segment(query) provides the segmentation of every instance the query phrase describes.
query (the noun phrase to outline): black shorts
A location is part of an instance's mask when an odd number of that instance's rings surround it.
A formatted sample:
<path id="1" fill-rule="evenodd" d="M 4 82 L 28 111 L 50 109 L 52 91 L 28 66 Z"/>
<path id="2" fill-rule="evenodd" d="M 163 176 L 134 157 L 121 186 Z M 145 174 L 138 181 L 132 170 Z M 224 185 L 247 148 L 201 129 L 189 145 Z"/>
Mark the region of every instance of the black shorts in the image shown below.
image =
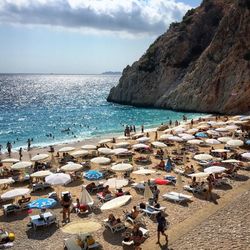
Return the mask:
<path id="1" fill-rule="evenodd" d="M 164 233 L 166 229 L 165 226 L 158 225 L 157 230 L 159 232 Z"/>

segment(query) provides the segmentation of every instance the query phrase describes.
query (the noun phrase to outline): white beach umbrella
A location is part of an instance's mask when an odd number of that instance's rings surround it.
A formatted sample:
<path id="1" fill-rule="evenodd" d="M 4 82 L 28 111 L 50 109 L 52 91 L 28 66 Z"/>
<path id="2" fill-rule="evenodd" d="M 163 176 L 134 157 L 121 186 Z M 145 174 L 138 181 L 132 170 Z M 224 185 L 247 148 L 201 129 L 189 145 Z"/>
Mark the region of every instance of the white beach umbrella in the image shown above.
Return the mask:
<path id="1" fill-rule="evenodd" d="M 114 146 L 117 148 L 126 148 L 131 144 L 128 142 L 118 142 L 120 143 L 116 143 Z"/>
<path id="2" fill-rule="evenodd" d="M 217 166 L 210 166 L 212 167 L 205 168 L 204 171 L 206 173 L 221 173 L 225 171 L 227 169 L 225 167 Z"/>
<path id="3" fill-rule="evenodd" d="M 207 139 L 204 141 L 208 144 L 215 145 L 221 144 L 221 142 L 215 139 Z"/>
<path id="4" fill-rule="evenodd" d="M 55 173 L 50 175 L 45 178 L 45 182 L 52 185 L 64 185 L 70 182 L 71 180 L 71 179 L 70 175 L 62 173 Z"/>
<path id="5" fill-rule="evenodd" d="M 106 165 L 104 164 L 108 164 L 112 161 L 108 158 L 106 157 L 94 157 L 96 158 L 92 158 L 90 161 L 93 163 L 97 164 L 101 164 Z"/>
<path id="6" fill-rule="evenodd" d="M 213 127 L 217 127 L 226 125 L 226 122 L 221 122 L 223 121 L 219 122 L 216 122 L 212 124 Z"/>
<path id="7" fill-rule="evenodd" d="M 75 150 L 75 147 L 65 147 L 61 148 L 57 151 L 63 153 L 69 152 Z"/>
<path id="8" fill-rule="evenodd" d="M 194 177 L 198 178 L 202 178 L 209 177 L 207 176 L 211 173 L 203 172 L 196 172 L 198 173 L 189 174 L 189 175 L 192 179 Z"/>
<path id="9" fill-rule="evenodd" d="M 126 136 L 120 136 L 115 139 L 120 140 L 127 140 L 131 138 L 127 136 Z"/>
<path id="10" fill-rule="evenodd" d="M 92 204 L 94 204 L 94 200 L 93 199 L 84 186 L 82 186 L 82 188 L 79 199 L 80 204 L 94 205 Z"/>
<path id="11" fill-rule="evenodd" d="M 225 153 L 230 152 L 230 150 L 224 149 L 216 149 L 212 150 L 212 152 L 221 153 Z"/>
<path id="12" fill-rule="evenodd" d="M 164 143 L 157 141 L 151 143 L 154 147 L 159 148 L 164 148 L 168 146 Z"/>
<path id="13" fill-rule="evenodd" d="M 100 209 L 103 211 L 106 210 L 115 209 L 120 207 L 126 204 L 132 197 L 131 195 L 125 195 L 118 197 L 111 200 L 103 204 Z"/>
<path id="14" fill-rule="evenodd" d="M 199 131 L 197 128 L 191 128 L 193 129 L 188 129 L 186 132 L 186 133 L 191 134 L 193 134 Z"/>
<path id="15" fill-rule="evenodd" d="M 0 161 L 3 163 L 15 163 L 19 162 L 19 160 L 14 158 L 7 158 Z"/>
<path id="16" fill-rule="evenodd" d="M 229 130 L 224 127 L 220 127 L 215 129 L 217 132 L 227 132 Z"/>
<path id="17" fill-rule="evenodd" d="M 113 141 L 113 139 L 109 138 L 105 139 L 103 139 L 98 142 L 99 144 L 103 144 L 108 143 Z"/>
<path id="18" fill-rule="evenodd" d="M 200 129 L 205 130 L 209 129 L 209 126 L 204 124 L 205 125 L 200 125 L 196 128 Z"/>
<path id="19" fill-rule="evenodd" d="M 98 152 L 101 154 L 107 155 L 111 155 L 114 154 L 112 149 L 108 148 L 102 147 L 100 148 L 98 148 Z"/>
<path id="20" fill-rule="evenodd" d="M 79 150 L 75 151 L 69 154 L 72 155 L 74 157 L 79 157 L 86 156 L 90 153 L 86 150 Z"/>
<path id="21" fill-rule="evenodd" d="M 153 197 L 153 194 L 147 182 L 145 185 L 144 193 L 144 197 L 147 201 L 148 200 Z"/>
<path id="22" fill-rule="evenodd" d="M 234 124 L 237 125 L 241 125 L 249 122 L 247 121 L 235 121 Z"/>
<path id="23" fill-rule="evenodd" d="M 132 145 L 132 148 L 135 149 L 145 149 L 149 148 L 149 146 L 145 144 L 141 144 L 143 143 L 139 144 L 136 144 Z"/>
<path id="24" fill-rule="evenodd" d="M 43 170 L 35 172 L 30 175 L 32 177 L 33 177 L 37 178 L 42 177 L 40 178 L 48 176 L 52 174 L 53 173 L 47 170 Z"/>
<path id="25" fill-rule="evenodd" d="M 12 199 L 19 196 L 23 196 L 29 194 L 31 190 L 27 188 L 18 188 L 11 190 L 1 195 L 1 199 L 5 200 L 10 199 Z"/>
<path id="26" fill-rule="evenodd" d="M 223 160 L 222 163 L 240 163 L 241 161 L 234 159 L 226 159 L 228 160 Z"/>
<path id="27" fill-rule="evenodd" d="M 219 136 L 220 136 L 220 133 L 214 130 L 207 130 L 206 133 L 210 135 Z"/>
<path id="28" fill-rule="evenodd" d="M 61 171 L 62 170 L 66 172 L 73 172 L 81 170 L 83 167 L 81 164 L 71 163 L 67 163 L 67 164 L 61 167 Z"/>
<path id="29" fill-rule="evenodd" d="M 217 139 L 217 140 L 223 143 L 227 143 L 229 141 L 233 139 L 230 137 L 220 137 L 218 138 Z"/>
<path id="30" fill-rule="evenodd" d="M 189 135 L 188 135 L 181 136 L 182 139 L 186 141 L 190 140 L 195 139 L 195 136 Z"/>
<path id="31" fill-rule="evenodd" d="M 145 169 L 140 169 L 136 171 L 131 172 L 134 174 L 141 175 L 143 175 L 151 174 L 155 173 L 155 170 Z"/>
<path id="32" fill-rule="evenodd" d="M 247 159 L 250 160 L 250 152 L 245 153 L 241 154 L 242 157 Z"/>
<path id="33" fill-rule="evenodd" d="M 227 141 L 226 145 L 233 147 L 237 147 L 245 145 L 243 144 L 245 143 L 241 140 L 233 139 L 228 141 Z"/>
<path id="34" fill-rule="evenodd" d="M 213 159 L 213 156 L 212 156 L 208 154 L 198 154 L 194 156 L 194 159 L 197 160 L 209 160 Z"/>
<path id="35" fill-rule="evenodd" d="M 168 138 L 174 136 L 171 134 L 164 134 L 160 136 L 159 140 L 168 140 Z"/>
<path id="36" fill-rule="evenodd" d="M 128 180 L 126 179 L 119 179 L 115 178 L 111 178 L 107 180 L 104 184 L 104 186 L 109 186 L 111 188 L 118 189 L 128 185 Z"/>
<path id="37" fill-rule="evenodd" d="M 87 150 L 96 150 L 97 147 L 94 145 L 87 144 L 89 145 L 85 145 L 81 146 L 82 149 Z"/>
<path id="38" fill-rule="evenodd" d="M 31 161 L 35 161 L 33 162 L 37 161 L 41 161 L 46 159 L 50 157 L 49 156 L 48 154 L 38 154 L 34 156 L 31 158 Z"/>
<path id="39" fill-rule="evenodd" d="M 181 142 L 185 140 L 180 137 L 176 136 L 172 136 L 167 139 L 169 140 L 179 142 Z"/>
<path id="40" fill-rule="evenodd" d="M 173 131 L 176 133 L 182 133 L 187 130 L 186 128 L 182 127 L 176 127 L 178 128 L 174 128 Z"/>
<path id="41" fill-rule="evenodd" d="M 137 139 L 135 140 L 140 143 L 144 143 L 150 141 L 150 138 L 148 137 L 142 136 L 144 137 L 141 137 Z"/>
<path id="42" fill-rule="evenodd" d="M 130 171 L 134 168 L 133 167 L 131 164 L 125 163 L 120 163 L 115 165 L 114 164 L 111 168 L 113 171 L 118 172 L 123 172 Z"/>
<path id="43" fill-rule="evenodd" d="M 230 131 L 233 130 L 233 131 L 238 129 L 239 127 L 235 125 L 229 125 L 224 128 Z"/>
<path id="44" fill-rule="evenodd" d="M 5 179 L 0 179 L 0 185 L 5 185 L 10 184 L 16 182 L 11 178 L 7 178 Z"/>
<path id="45" fill-rule="evenodd" d="M 32 166 L 32 162 L 22 161 L 19 162 L 14 164 L 10 167 L 10 168 L 14 170 L 20 170 L 31 167 Z"/>
<path id="46" fill-rule="evenodd" d="M 113 151 L 114 155 L 118 155 L 123 154 L 129 152 L 128 149 L 122 148 L 115 148 L 117 149 L 113 149 Z"/>
<path id="47" fill-rule="evenodd" d="M 191 139 L 193 140 L 188 140 L 187 143 L 192 144 L 198 144 L 196 145 L 203 143 L 203 141 L 201 140 L 195 139 Z"/>

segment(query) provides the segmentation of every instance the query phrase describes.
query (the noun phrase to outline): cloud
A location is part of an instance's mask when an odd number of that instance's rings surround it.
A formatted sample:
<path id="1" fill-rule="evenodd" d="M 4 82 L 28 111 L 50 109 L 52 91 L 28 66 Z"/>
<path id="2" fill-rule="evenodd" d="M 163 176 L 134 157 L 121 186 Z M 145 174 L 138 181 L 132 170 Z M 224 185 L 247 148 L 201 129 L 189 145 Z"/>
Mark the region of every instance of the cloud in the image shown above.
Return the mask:
<path id="1" fill-rule="evenodd" d="M 86 29 L 113 32 L 120 32 L 134 35 L 139 34 L 156 35 L 165 31 L 171 22 L 181 19 L 185 12 L 192 7 L 175 0 L 0 0 L 0 23 L 28 25 L 38 25 L 60 27 L 71 29 Z"/>

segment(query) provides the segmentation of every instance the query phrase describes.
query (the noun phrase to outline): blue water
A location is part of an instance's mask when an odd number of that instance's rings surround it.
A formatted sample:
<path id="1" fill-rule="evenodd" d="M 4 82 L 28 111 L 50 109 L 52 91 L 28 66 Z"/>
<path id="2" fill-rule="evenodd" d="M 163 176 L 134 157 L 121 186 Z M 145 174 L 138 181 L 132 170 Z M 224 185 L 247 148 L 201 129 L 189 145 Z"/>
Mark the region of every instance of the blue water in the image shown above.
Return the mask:
<path id="1" fill-rule="evenodd" d="M 0 143 L 5 147 L 7 141 L 13 142 L 13 148 L 17 148 L 21 146 L 26 146 L 26 142 L 28 138 L 33 138 L 33 146 L 44 146 L 59 143 L 80 140 L 116 132 L 122 132 L 124 129 L 123 124 L 129 124 L 139 126 L 144 123 L 145 128 L 153 127 L 170 119 L 174 120 L 182 118 L 183 113 L 164 110 L 138 108 L 127 106 L 108 103 L 106 99 L 110 89 L 118 83 L 120 76 L 112 75 L 15 75 L 0 75 Z M 196 117 L 200 114 L 187 113 L 188 118 Z M 70 127 L 70 133 L 61 131 Z M 47 137 L 51 133 L 54 137 Z"/>

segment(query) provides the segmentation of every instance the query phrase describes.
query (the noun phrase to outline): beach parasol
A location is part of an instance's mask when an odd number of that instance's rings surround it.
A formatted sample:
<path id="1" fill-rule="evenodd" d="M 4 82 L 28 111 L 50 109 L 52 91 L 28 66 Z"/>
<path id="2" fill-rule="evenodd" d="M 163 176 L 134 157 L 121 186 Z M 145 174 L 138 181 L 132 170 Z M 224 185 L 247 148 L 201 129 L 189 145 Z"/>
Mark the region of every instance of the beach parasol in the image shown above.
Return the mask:
<path id="1" fill-rule="evenodd" d="M 180 137 L 176 136 L 170 136 L 172 137 L 168 137 L 168 140 L 179 142 L 185 141 L 184 140 L 184 139 Z"/>
<path id="2" fill-rule="evenodd" d="M 29 194 L 31 190 L 26 188 L 18 188 L 11 190 L 1 195 L 1 199 L 6 200 L 4 199 L 8 200 L 6 199 L 12 199 L 19 196 L 23 196 Z"/>
<path id="3" fill-rule="evenodd" d="M 208 135 L 206 133 L 202 132 L 198 132 L 194 135 L 197 137 L 204 138 L 208 138 Z"/>
<path id="4" fill-rule="evenodd" d="M 15 182 L 11 177 L 10 178 L 2 179 L 0 179 L 0 185 L 5 185 L 10 184 Z"/>
<path id="5" fill-rule="evenodd" d="M 151 143 L 154 147 L 159 148 L 164 148 L 168 146 L 164 143 L 157 141 Z"/>
<path id="6" fill-rule="evenodd" d="M 241 140 L 234 139 L 227 141 L 226 145 L 227 145 L 231 147 L 237 147 L 245 145 L 243 144 L 245 143 Z"/>
<path id="7" fill-rule="evenodd" d="M 108 164 L 112 161 L 108 158 L 104 157 L 94 157 L 96 158 L 92 158 L 91 161 L 90 159 L 91 163 L 100 164 L 104 164 L 102 165 Z"/>
<path id="8" fill-rule="evenodd" d="M 207 130 L 206 133 L 210 135 L 219 136 L 220 136 L 220 133 L 214 130 Z"/>
<path id="9" fill-rule="evenodd" d="M 160 136 L 159 140 L 168 140 L 168 138 L 174 136 L 171 134 L 164 134 Z"/>
<path id="10" fill-rule="evenodd" d="M 211 152 L 221 153 L 225 153 L 230 152 L 230 150 L 224 149 L 215 149 L 210 151 L 213 151 Z"/>
<path id="11" fill-rule="evenodd" d="M 241 154 L 242 157 L 247 159 L 250 160 L 250 152 L 245 153 Z"/>
<path id="12" fill-rule="evenodd" d="M 145 183 L 144 196 L 145 199 L 148 200 L 153 197 L 153 194 L 148 184 L 149 183 Z"/>
<path id="13" fill-rule="evenodd" d="M 117 164 L 111 167 L 112 170 L 116 172 L 123 172 L 130 171 L 134 168 L 133 167 L 131 164 L 125 163 L 120 163 L 118 164 Z"/>
<path id="14" fill-rule="evenodd" d="M 155 170 L 145 169 L 140 169 L 136 171 L 131 172 L 133 173 L 131 174 L 144 175 L 151 174 L 155 173 Z"/>
<path id="15" fill-rule="evenodd" d="M 207 176 L 211 173 L 203 172 L 199 172 L 197 173 L 189 174 L 189 175 L 192 179 L 194 177 L 198 178 L 202 178 L 209 177 Z"/>
<path id="16" fill-rule="evenodd" d="M 19 162 L 19 160 L 14 158 L 7 158 L 0 161 L 3 163 L 15 163 Z"/>
<path id="17" fill-rule="evenodd" d="M 103 144 L 108 143 L 113 141 L 113 139 L 109 138 L 105 139 L 103 139 L 98 142 L 99 144 Z"/>
<path id="18" fill-rule="evenodd" d="M 98 152 L 101 154 L 106 155 L 112 155 L 113 154 L 113 150 L 109 148 L 101 147 L 102 148 L 98 148 Z"/>
<path id="19" fill-rule="evenodd" d="M 120 207 L 126 204 L 132 197 L 131 195 L 125 195 L 118 197 L 111 200 L 103 204 L 100 209 L 103 211 L 106 210 L 115 209 Z"/>
<path id="20" fill-rule="evenodd" d="M 126 179 L 119 179 L 115 178 L 111 178 L 107 180 L 104 184 L 104 186 L 110 186 L 108 187 L 118 189 L 128 185 L 128 180 Z"/>
<path id="21" fill-rule="evenodd" d="M 61 171 L 62 170 L 66 172 L 73 172 L 81 170 L 83 167 L 81 164 L 78 164 L 70 162 L 71 163 L 68 163 L 65 165 L 61 167 Z"/>
<path id="22" fill-rule="evenodd" d="M 241 121 L 250 120 L 250 116 L 242 116 L 240 119 Z"/>
<path id="23" fill-rule="evenodd" d="M 229 125 L 224 128 L 227 129 L 229 131 L 233 130 L 234 131 L 238 129 L 239 127 L 235 125 Z"/>
<path id="24" fill-rule="evenodd" d="M 212 167 L 205 168 L 204 171 L 206 173 L 221 173 L 225 171 L 227 169 L 225 167 L 217 166 L 210 166 Z"/>
<path id="25" fill-rule="evenodd" d="M 196 160 L 200 160 L 198 161 L 203 160 L 209 160 L 213 159 L 213 156 L 212 156 L 208 154 L 198 154 L 194 156 L 195 161 Z"/>
<path id="26" fill-rule="evenodd" d="M 28 207 L 31 209 L 43 209 L 52 208 L 57 203 L 54 199 L 48 198 L 40 198 L 38 199 L 33 201 L 28 204 Z"/>
<path id="27" fill-rule="evenodd" d="M 63 153 L 69 152 L 75 150 L 75 147 L 65 147 L 61 148 L 57 151 Z"/>
<path id="28" fill-rule="evenodd" d="M 188 129 L 181 127 L 176 127 L 178 128 L 174 128 L 173 131 L 176 133 L 182 133 Z"/>
<path id="29" fill-rule="evenodd" d="M 220 137 L 218 138 L 217 139 L 217 140 L 223 143 L 227 143 L 229 141 L 233 139 L 230 137 Z"/>
<path id="30" fill-rule="evenodd" d="M 224 127 L 221 127 L 214 129 L 218 132 L 227 132 L 228 130 L 228 129 Z"/>
<path id="31" fill-rule="evenodd" d="M 96 222 L 91 221 L 87 221 L 79 220 L 81 221 L 72 222 L 67 224 L 63 227 L 61 229 L 64 233 L 73 234 L 86 233 L 90 233 L 98 231 L 100 228 L 101 230 L 102 225 Z"/>
<path id="32" fill-rule="evenodd" d="M 97 180 L 103 178 L 103 174 L 101 172 L 94 170 L 91 170 L 87 171 L 84 175 L 86 179 L 91 180 Z"/>
<path id="33" fill-rule="evenodd" d="M 74 157 L 79 157 L 86 156 L 90 153 L 86 150 L 79 150 L 75 151 L 69 154 L 72 155 Z"/>
<path id="34" fill-rule="evenodd" d="M 205 141 L 207 144 L 216 145 L 220 144 L 221 142 L 215 139 L 206 139 Z"/>
<path id="35" fill-rule="evenodd" d="M 45 182 L 52 185 L 63 185 L 68 184 L 71 180 L 71 179 L 70 175 L 62 173 L 55 173 L 50 175 L 45 178 Z"/>
<path id="36" fill-rule="evenodd" d="M 32 177 L 39 178 L 40 176 L 40 178 L 48 176 L 52 174 L 53 173 L 47 170 L 42 170 L 40 171 L 35 172 L 30 175 Z"/>
<path id="37" fill-rule="evenodd" d="M 83 149 L 86 150 L 96 150 L 97 147 L 94 145 L 84 145 L 80 147 Z"/>
<path id="38" fill-rule="evenodd" d="M 130 139 L 130 137 L 124 136 L 120 136 L 115 139 L 120 140 L 126 140 Z"/>
<path id="39" fill-rule="evenodd" d="M 198 129 L 205 130 L 209 129 L 209 125 L 204 125 L 206 124 L 202 125 L 201 125 L 197 127 Z"/>
<path id="40" fill-rule="evenodd" d="M 128 142 L 118 142 L 120 143 L 116 143 L 114 146 L 117 148 L 126 148 L 131 144 Z"/>
<path id="41" fill-rule="evenodd" d="M 228 160 L 223 160 L 222 163 L 240 163 L 241 161 L 234 159 L 226 159 Z"/>
<path id="42" fill-rule="evenodd" d="M 189 134 L 193 134 L 199 131 L 198 130 L 197 128 L 193 128 L 191 129 L 190 129 L 186 131 L 185 132 Z"/>
<path id="43" fill-rule="evenodd" d="M 32 166 L 32 162 L 20 161 L 20 162 L 13 164 L 10 168 L 14 170 L 20 170 L 31 167 Z"/>
<path id="44" fill-rule="evenodd" d="M 94 204 L 94 200 L 93 199 L 84 186 L 82 186 L 82 189 L 79 199 L 80 204 L 85 204 L 90 205 L 90 206 Z"/>
<path id="45" fill-rule="evenodd" d="M 195 139 L 195 136 L 189 135 L 188 134 L 186 135 L 181 136 L 182 139 L 186 141 L 190 140 Z"/>
<path id="46" fill-rule="evenodd" d="M 41 161 L 46 159 L 50 157 L 49 156 L 48 154 L 38 154 L 34 156 L 31 158 L 31 161 L 35 161 L 33 162 L 37 161 Z"/>
<path id="47" fill-rule="evenodd" d="M 140 143 L 144 143 L 150 141 L 150 138 L 148 137 L 143 136 L 143 137 L 136 139 L 136 141 Z"/>
<path id="48" fill-rule="evenodd" d="M 147 149 L 150 147 L 148 145 L 140 143 L 141 144 L 136 144 L 132 145 L 132 148 L 135 149 Z"/>
<path id="49" fill-rule="evenodd" d="M 114 155 L 118 155 L 123 154 L 128 152 L 128 149 L 122 148 L 116 148 L 118 149 L 113 149 L 113 151 Z"/>
<path id="50" fill-rule="evenodd" d="M 195 139 L 191 139 L 193 140 L 188 140 L 187 143 L 192 144 L 198 144 L 196 145 L 203 143 L 203 141 L 201 140 Z"/>

